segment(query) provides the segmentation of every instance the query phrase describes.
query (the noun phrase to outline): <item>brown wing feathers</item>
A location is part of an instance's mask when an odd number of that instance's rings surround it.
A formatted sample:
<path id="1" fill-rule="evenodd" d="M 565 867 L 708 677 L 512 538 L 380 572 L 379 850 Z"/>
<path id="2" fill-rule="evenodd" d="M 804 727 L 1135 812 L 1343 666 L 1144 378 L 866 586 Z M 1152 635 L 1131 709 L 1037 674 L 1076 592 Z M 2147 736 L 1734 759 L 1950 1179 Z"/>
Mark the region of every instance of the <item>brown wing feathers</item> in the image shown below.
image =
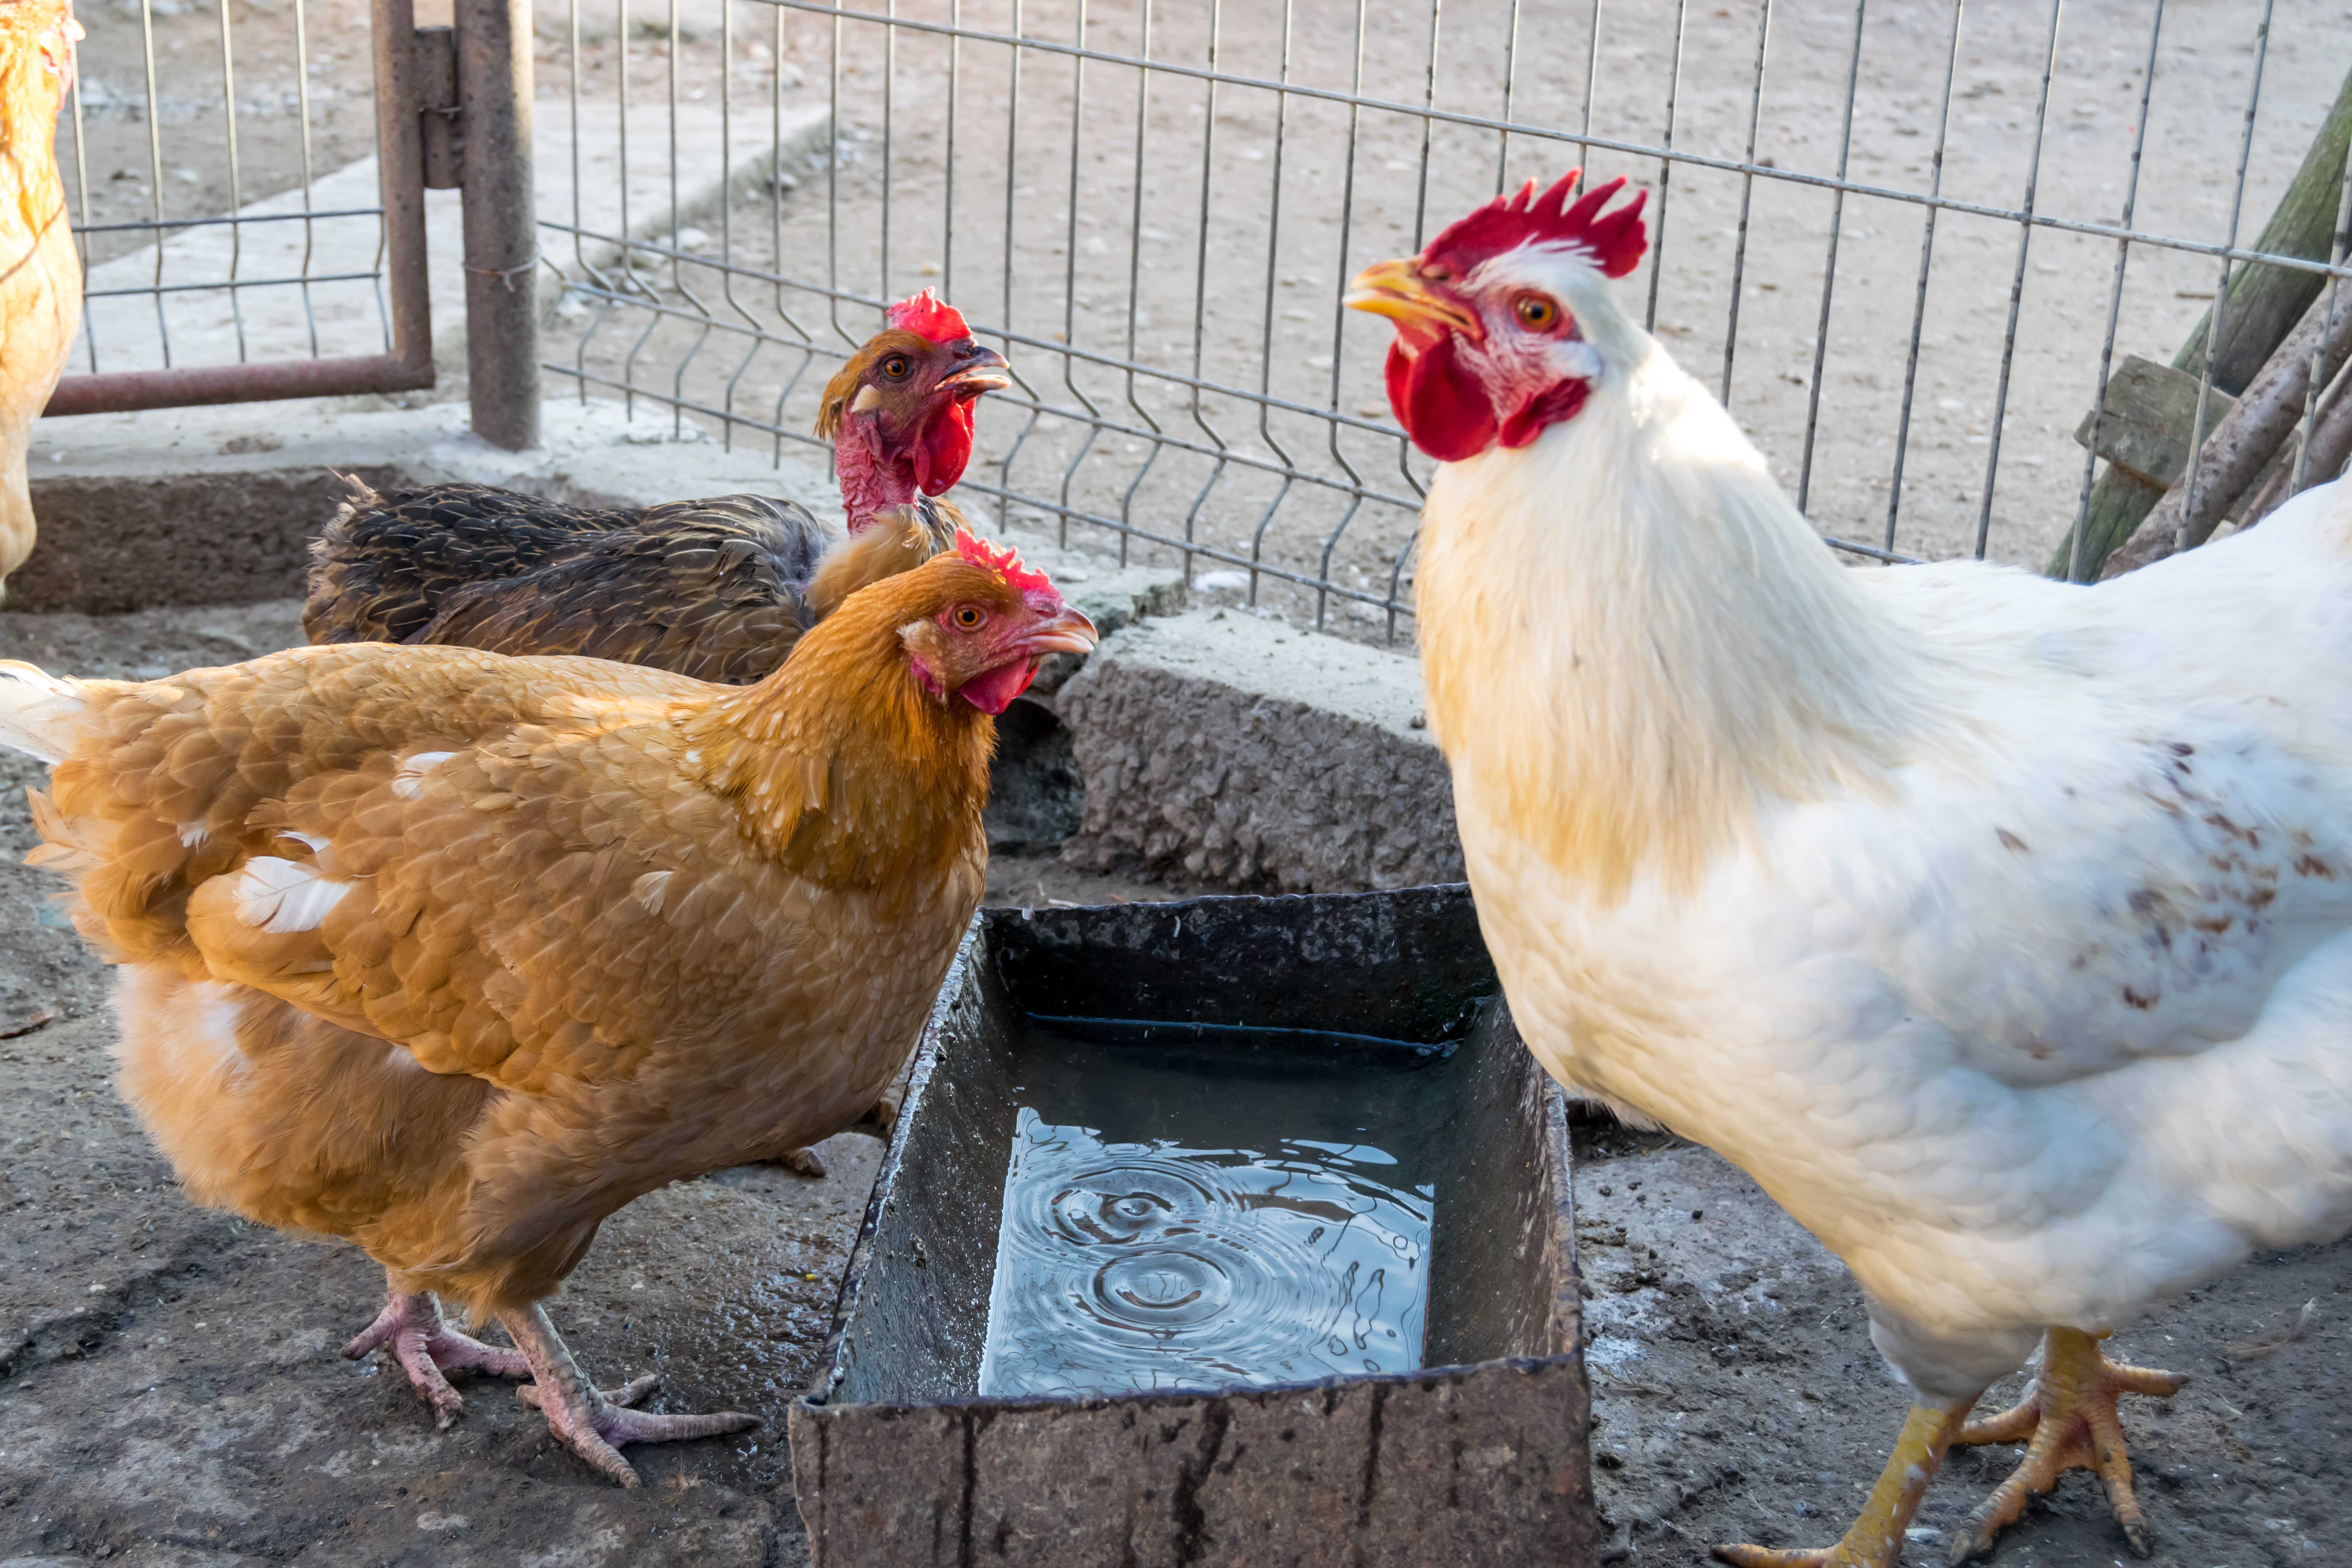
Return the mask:
<path id="1" fill-rule="evenodd" d="M 677 502 L 635 511 L 582 510 L 479 486 L 450 485 L 381 496 L 364 489 L 341 510 L 315 544 L 305 631 L 313 642 L 382 640 L 466 646 L 517 655 L 577 653 L 738 684 L 758 680 L 775 668 L 813 617 L 803 608 L 803 590 L 835 535 L 793 501 L 744 495 Z"/>

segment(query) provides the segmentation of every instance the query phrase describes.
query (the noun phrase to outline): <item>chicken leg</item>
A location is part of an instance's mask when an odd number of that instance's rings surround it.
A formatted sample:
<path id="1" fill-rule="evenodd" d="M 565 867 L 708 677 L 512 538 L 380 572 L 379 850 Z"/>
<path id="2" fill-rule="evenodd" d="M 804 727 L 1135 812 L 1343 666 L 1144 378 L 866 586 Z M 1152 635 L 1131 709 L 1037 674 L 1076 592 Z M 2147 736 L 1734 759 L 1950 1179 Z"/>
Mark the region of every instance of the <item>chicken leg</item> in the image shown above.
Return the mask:
<path id="1" fill-rule="evenodd" d="M 1749 1544 L 1718 1545 L 1712 1549 L 1716 1559 L 1735 1568 L 1892 1568 L 1900 1556 L 1906 1531 L 1927 1488 L 1976 1401 L 1973 1396 L 1963 1400 L 1914 1404 L 1890 1456 L 1858 1517 L 1835 1546 L 1824 1549 L 1770 1549 Z"/>
<path id="2" fill-rule="evenodd" d="M 2149 1552 L 2149 1533 L 2135 1495 L 2128 1454 L 2116 1411 L 2120 1394 L 2128 1392 L 2161 1397 L 2175 1394 L 2188 1380 L 2181 1375 L 2109 1362 L 2097 1344 L 2106 1335 L 2053 1326 L 2046 1333 L 2041 1366 L 2021 1403 L 2011 1410 L 1966 1424 L 1952 1440 L 1958 1444 L 2030 1442 L 2020 1466 L 1971 1515 L 1952 1539 L 1948 1562 L 1956 1565 L 1990 1550 L 1999 1531 L 2020 1516 L 2031 1497 L 2053 1490 L 2063 1472 L 2074 1468 L 2091 1468 L 2105 1484 L 2111 1508 L 2133 1553 L 2145 1557 Z"/>
<path id="3" fill-rule="evenodd" d="M 407 1292 L 388 1276 L 387 1303 L 373 1322 L 342 1348 L 343 1358 L 359 1361 L 378 1348 L 389 1346 L 415 1389 L 435 1409 L 436 1428 L 446 1430 L 462 1408 L 463 1399 L 444 1375 L 448 1370 L 471 1369 L 510 1379 L 530 1375 L 523 1354 L 486 1344 L 446 1325 L 436 1299 L 429 1292 Z"/>
<path id="4" fill-rule="evenodd" d="M 682 1440 L 758 1429 L 762 1424 L 759 1417 L 736 1412 L 676 1415 L 646 1413 L 628 1408 L 655 1386 L 657 1378 L 647 1373 L 615 1390 L 599 1391 L 588 1381 L 539 1304 L 499 1313 L 499 1319 L 530 1366 L 535 1384 L 517 1388 L 519 1401 L 544 1412 L 552 1433 L 595 1469 L 629 1489 L 639 1486 L 639 1478 L 617 1449 L 630 1442 Z"/>

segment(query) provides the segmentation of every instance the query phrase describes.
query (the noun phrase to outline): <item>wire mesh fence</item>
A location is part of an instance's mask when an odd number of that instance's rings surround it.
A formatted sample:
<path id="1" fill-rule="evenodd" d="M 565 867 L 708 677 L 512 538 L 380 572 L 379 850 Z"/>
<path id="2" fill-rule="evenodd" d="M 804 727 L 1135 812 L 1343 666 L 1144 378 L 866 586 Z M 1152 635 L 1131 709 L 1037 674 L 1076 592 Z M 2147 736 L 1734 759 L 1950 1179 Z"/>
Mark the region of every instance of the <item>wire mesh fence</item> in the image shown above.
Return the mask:
<path id="1" fill-rule="evenodd" d="M 2074 436 L 2119 353 L 2167 357 L 2192 333 L 2313 145 L 2351 61 L 2340 5 L 2021 3 L 1928 5 L 1505 0 L 1465 7 L 1302 0 L 1276 5 L 908 0 L 877 12 L 796 0 L 588 10 L 573 0 L 543 76 L 577 105 L 614 104 L 656 162 L 681 114 L 818 111 L 837 135 L 772 146 L 761 174 L 703 211 L 677 197 L 628 226 L 568 233 L 545 249 L 567 293 L 551 374 L 786 450 L 808 441 L 816 390 L 897 296 L 934 285 L 1013 359 L 1019 384 L 982 407 L 982 456 L 963 489 L 1083 541 L 1181 558 L 1197 584 L 1331 625 L 1392 637 L 1411 612 L 1411 541 L 1425 464 L 1399 438 L 1380 390 L 1386 331 L 1340 309 L 1346 279 L 1505 187 L 1578 163 L 1651 190 L 1652 256 L 1622 287 L 1677 359 L 1717 386 L 1827 536 L 1864 559 L 1984 555 L 2041 567 L 2083 515 L 2095 466 Z"/>
<path id="2" fill-rule="evenodd" d="M 422 268 L 422 233 L 395 252 L 379 189 L 370 0 L 108 0 L 83 9 L 87 29 L 56 142 L 73 227 L 85 267 L 85 314 L 68 374 L 107 378 L 103 384 L 66 386 L 69 409 L 116 405 L 131 376 L 179 388 L 180 395 L 149 385 L 142 401 L 216 400 L 217 395 L 264 396 L 417 384 L 425 362 L 321 380 L 313 363 L 394 353 L 395 316 L 386 280 L 401 265 Z"/>
<path id="3" fill-rule="evenodd" d="M 541 152 L 569 182 L 570 202 L 541 196 L 541 257 L 557 288 L 545 367 L 576 392 L 808 456 L 817 390 L 896 297 L 935 286 L 1013 359 L 1017 386 L 985 402 L 965 499 L 1108 552 L 1181 561 L 1198 588 L 1373 638 L 1410 636 L 1412 529 L 1426 467 L 1395 431 L 1380 384 L 1387 331 L 1339 307 L 1346 280 L 1502 188 L 1578 163 L 1650 190 L 1654 248 L 1622 290 L 1675 355 L 1717 388 L 1825 534 L 1859 560 L 1982 555 L 2039 567 L 2064 557 L 2100 467 L 2075 435 L 2113 370 L 2136 356 L 2189 363 L 2201 428 L 2231 392 L 2186 351 L 2252 257 L 2340 279 L 2341 240 L 2284 258 L 2255 244 L 2336 115 L 2352 124 L 2342 0 L 2189 6 L 2178 0 L 879 0 L 881 10 L 798 0 L 540 0 Z M 389 342 L 361 0 L 105 0 L 59 143 L 91 278 L 91 310 L 74 370 L 382 350 Z M 2340 150 L 2324 195 L 2352 196 Z"/>

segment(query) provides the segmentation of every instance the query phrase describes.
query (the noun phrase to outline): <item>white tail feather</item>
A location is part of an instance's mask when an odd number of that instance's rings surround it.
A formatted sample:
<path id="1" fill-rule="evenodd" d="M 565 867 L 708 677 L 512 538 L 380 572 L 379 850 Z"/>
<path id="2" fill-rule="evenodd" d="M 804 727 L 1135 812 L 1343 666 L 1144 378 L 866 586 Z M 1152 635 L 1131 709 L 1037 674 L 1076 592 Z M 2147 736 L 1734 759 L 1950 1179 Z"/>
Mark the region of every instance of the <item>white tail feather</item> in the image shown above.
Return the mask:
<path id="1" fill-rule="evenodd" d="M 246 863 L 235 884 L 236 915 L 245 923 L 275 934 L 287 934 L 317 929 L 351 888 L 350 882 L 325 879 L 315 863 L 298 862 L 272 857 L 258 857 Z"/>
<path id="2" fill-rule="evenodd" d="M 23 661 L 0 660 L 0 743 L 55 764 L 71 750 L 77 721 L 86 703 L 78 683 L 51 676 Z"/>

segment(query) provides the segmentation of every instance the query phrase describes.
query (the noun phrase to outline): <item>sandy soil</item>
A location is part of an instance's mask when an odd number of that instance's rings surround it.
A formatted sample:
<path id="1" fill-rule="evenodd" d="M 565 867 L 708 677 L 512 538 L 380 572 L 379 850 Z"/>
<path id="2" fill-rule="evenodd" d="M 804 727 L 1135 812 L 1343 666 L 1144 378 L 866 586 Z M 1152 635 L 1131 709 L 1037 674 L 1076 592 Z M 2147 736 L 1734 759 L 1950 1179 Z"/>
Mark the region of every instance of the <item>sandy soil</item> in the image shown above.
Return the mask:
<path id="1" fill-rule="evenodd" d="M 156 0 L 152 19 L 157 110 L 152 128 L 146 111 L 146 45 L 137 0 L 86 0 L 77 10 L 89 34 L 77 53 L 82 88 L 78 148 L 70 103 L 62 119 L 57 147 L 75 221 L 99 226 L 226 214 L 300 184 L 306 148 L 297 53 L 297 24 L 308 37 L 309 167 L 320 176 L 373 153 L 373 99 L 366 0 Z M 88 255 L 95 264 L 154 243 L 152 229 L 119 229 L 89 235 Z M 234 79 L 236 158 L 233 179 L 223 54 L 223 4 Z"/>
<path id="2" fill-rule="evenodd" d="M 663 1189 L 614 1215 L 552 1310 L 588 1368 L 609 1378 L 660 1371 L 662 1409 L 749 1407 L 772 1425 L 740 1440 L 633 1450 L 647 1486 L 625 1495 L 594 1479 L 498 1385 L 474 1384 L 459 1426 L 438 1436 L 398 1374 L 333 1353 L 373 1313 L 382 1279 L 354 1249 L 271 1232 L 192 1206 L 110 1089 L 104 971 L 45 902 L 42 879 L 15 862 L 32 839 L 19 788 L 38 771 L 11 752 L 0 760 L 0 1553 L 147 1568 L 261 1568 L 262 1563 L 732 1568 L 806 1561 L 776 1420 L 811 1371 L 880 1147 L 852 1134 L 824 1144 L 824 1181 L 751 1166 Z M 1703 1149 L 1592 1121 L 1578 1125 L 1579 1250 L 1588 1292 L 1599 1496 L 1612 1531 L 1607 1560 L 1696 1565 L 1712 1540 L 1817 1545 L 1832 1539 L 1874 1475 L 1906 1404 L 1873 1350 L 1851 1276 L 1739 1173 Z M 2352 1244 L 2267 1256 L 2131 1327 L 2120 1349 L 2195 1379 L 2168 1406 L 2140 1401 L 2126 1411 L 2161 1568 L 2300 1568 L 2342 1561 L 2352 1506 L 2329 1477 L 2352 1466 L 2352 1420 L 2332 1391 L 2347 1363 Z M 298 640 L 296 603 L 99 616 L 0 613 L 0 654 L 82 674 L 145 677 L 270 650 Z M 2105 1568 L 2126 1553 L 2091 1479 L 2077 1474 L 2005 1539 L 1996 1561 L 2009 1568 Z M 991 868 L 990 900 L 1011 904 L 1181 897 L 1178 889 L 1080 875 L 1046 858 L 1000 858 Z M 1927 1497 L 1911 1561 L 1941 1561 L 1941 1539 L 2002 1475 L 2011 1449 L 1963 1454 Z M 2265 1356 L 2252 1347 L 2295 1321 L 2305 1301 L 2316 1304 L 2301 1337 Z"/>
<path id="3" fill-rule="evenodd" d="M 782 274 L 877 299 L 939 285 L 985 325 L 1010 329 L 1024 390 L 983 416 L 981 479 L 1238 557 L 1314 573 L 1330 540 L 1335 579 L 1378 598 L 1412 524 L 1410 479 L 1426 470 L 1391 435 L 1378 380 L 1386 329 L 1336 304 L 1355 267 L 1403 250 L 1497 185 L 1574 162 L 1571 144 L 1441 125 L 1427 142 L 1415 116 L 1365 112 L 1319 102 L 1157 75 L 1139 106 L 1134 70 L 1070 60 L 1025 51 L 1014 115 L 1008 49 L 968 43 L 951 89 L 946 41 L 907 33 L 887 68 L 877 29 L 846 24 L 838 62 L 843 164 L 787 169 L 787 181 L 686 226 L 676 261 L 647 257 L 636 270 L 654 310 L 567 300 L 551 320 L 546 359 L 803 432 L 828 363 L 736 329 L 852 342 L 872 329 L 871 313 L 716 266 Z M 1686 366 L 1718 385 L 1736 305 L 1738 343 L 1728 401 L 1827 532 L 1924 557 L 1973 552 L 2038 567 L 2073 521 L 2084 468 L 2070 432 L 2092 399 L 2116 257 L 2108 242 L 2042 231 L 2022 253 L 2013 225 L 1953 215 L 1940 222 L 1921 305 L 1922 209 L 1862 195 L 1844 203 L 1810 473 L 1805 437 L 1832 226 L 1826 194 L 1685 168 L 1662 188 L 1656 164 L 1601 151 L 1587 162 L 1649 186 L 1663 243 L 1622 290 Z M 2037 178 L 2030 179 L 2049 10 L 2024 0 L 1970 6 L 1956 53 L 1945 5 L 1869 8 L 1850 141 L 1841 114 L 1854 30 L 1843 6 L 1777 8 L 1756 122 L 1756 155 L 1788 172 L 1836 172 L 1895 192 L 1928 188 L 1948 60 L 1955 63 L 1944 193 L 2001 206 L 2102 222 L 2119 217 L 2146 71 L 2150 0 L 2086 0 L 2063 13 Z M 719 0 L 684 0 L 675 60 L 663 5 L 641 0 L 616 37 L 609 5 L 588 0 L 576 61 L 564 5 L 542 5 L 536 68 L 546 116 L 572 91 L 643 105 L 639 156 L 660 158 L 662 105 L 827 98 L 836 71 L 829 22 L 738 3 L 731 58 L 722 54 Z M 1748 144 L 1757 31 L 1755 0 L 1714 5 L 1616 0 L 1602 9 L 1591 133 L 1738 157 Z M 2218 241 L 2229 232 L 2241 130 L 2256 60 L 2252 7 L 2172 7 L 2159 52 L 2136 220 L 2143 231 Z M 218 8 L 168 0 L 154 19 L 163 211 L 173 217 L 228 207 Z M 1509 8 L 1447 10 L 1432 77 L 1428 14 L 1408 4 L 1367 4 L 1364 93 L 1484 115 L 1503 110 Z M 2342 78 L 2342 0 L 2281 0 L 2273 11 L 2240 233 L 2260 226 Z M 137 9 L 99 0 L 82 57 L 92 219 L 146 218 L 155 203 Z M 222 0 L 233 26 L 242 200 L 288 188 L 299 175 L 292 0 Z M 310 165 L 323 173 L 366 153 L 372 128 L 362 0 L 305 0 L 312 79 Z M 1511 113 L 1570 132 L 1584 122 L 1591 8 L 1581 0 L 1522 0 Z M 2142 247 L 2128 268 L 2116 348 L 2167 359 L 2207 306 L 2212 263 Z M 1286 45 L 1293 80 L 1342 90 L 1354 81 L 1356 7 L 1346 0 L 1299 0 Z M 1215 57 L 1223 67 L 1268 77 L 1285 68 L 1282 10 L 1225 6 Z M 1156 58 L 1204 63 L 1212 52 L 1206 7 L 1160 6 L 1150 47 Z M 1091 5 L 1084 41 L 1117 55 L 1141 46 L 1139 6 Z M 1887 524 L 1914 307 L 1923 314 L 1898 528 Z M 1025 37 L 1076 41 L 1072 0 L 1021 0 Z M 1337 437 L 1322 420 L 1188 389 L 1192 377 L 1340 414 Z M 1374 495 L 1351 514 L 1342 491 L 1252 468 L 1286 453 L 1316 482 L 1360 475 Z M 1384 636 L 1385 612 L 1343 600 L 1328 606 L 1334 629 Z M 967 26 L 1003 30 L 1013 0 L 964 0 Z M 1994 404 L 2008 375 L 2000 465 L 1984 516 Z M 1313 596 L 1264 580 L 1261 593 L 1288 615 L 1312 618 Z M 1731 280 L 1743 197 L 1750 227 L 1738 300 Z M 1138 375 L 1061 353 L 1061 343 L 1142 367 Z M 900 16 L 943 21 L 948 0 L 908 0 Z M 124 231 L 93 240 L 101 259 L 146 239 Z M 1682 85 L 1667 116 L 1680 15 Z M 2015 353 L 2006 353 L 2012 283 L 2019 289 Z"/>
<path id="4" fill-rule="evenodd" d="M 1387 329 L 1337 306 L 1354 268 L 1403 251 L 1497 185 L 1572 163 L 1568 145 L 1443 126 L 1430 142 L 1426 191 L 1418 118 L 1368 110 L 1353 126 L 1343 106 L 1227 88 L 1158 75 L 1139 105 L 1134 70 L 1065 60 L 1026 54 L 1013 115 L 1007 49 L 966 44 L 951 104 L 946 41 L 906 35 L 887 70 L 874 30 L 847 26 L 838 61 L 843 164 L 791 169 L 794 182 L 680 231 L 686 259 L 646 258 L 641 283 L 670 315 L 573 299 L 561 311 L 548 357 L 665 395 L 677 376 L 688 400 L 805 430 L 825 365 L 736 332 L 742 323 L 835 336 L 817 292 L 725 279 L 719 260 L 887 300 L 930 282 L 991 326 L 1010 325 L 1013 360 L 1045 416 L 1031 426 L 1007 396 L 982 417 L 982 455 L 1005 464 L 982 478 L 1099 516 L 1311 573 L 1334 532 L 1339 582 L 1382 591 L 1412 512 L 1374 499 L 1349 516 L 1343 493 L 1245 466 L 1286 452 L 1307 474 L 1410 500 L 1378 380 Z M 1849 197 L 1837 227 L 1835 283 L 1809 476 L 1805 436 L 1832 226 L 1827 195 L 1768 181 L 1756 184 L 1739 299 L 1731 296 L 1743 180 L 1682 168 L 1663 189 L 1655 164 L 1598 152 L 1590 163 L 1649 187 L 1664 240 L 1622 292 L 1688 368 L 1719 385 L 1735 302 L 1739 344 L 1728 401 L 1827 532 L 1927 557 L 1976 550 L 1997 395 L 2007 374 L 2005 434 L 1986 539 L 1993 558 L 2040 566 L 2074 520 L 2084 465 L 2070 433 L 2092 398 L 2115 259 L 2112 243 L 2041 232 L 2021 255 L 2015 226 L 1952 215 L 1940 222 L 1921 306 L 1922 209 L 1884 198 Z M 2065 11 L 2037 182 L 2032 160 L 2048 10 L 2019 2 L 1971 8 L 1958 43 L 1944 194 L 2003 206 L 2108 223 L 2119 216 L 2147 65 L 2148 7 L 2136 0 L 2097 0 Z M 1782 170 L 1851 174 L 1890 191 L 1927 190 L 1953 34 L 1945 7 L 1874 7 L 1864 28 L 1850 154 L 1840 112 L 1853 46 L 1852 13 L 1831 6 L 1776 11 L 1755 151 Z M 2144 231 L 2215 240 L 2228 232 L 2240 128 L 2254 62 L 2251 12 L 2208 6 L 2168 13 L 2135 221 Z M 1503 107 L 1506 7 L 1447 10 L 1433 88 L 1427 15 L 1407 5 L 1370 5 L 1365 93 L 1486 114 Z M 2245 198 L 2245 234 L 2265 217 L 2342 78 L 2340 4 L 2277 8 Z M 1688 7 L 1675 144 L 1736 157 L 1747 141 L 1758 13 L 1745 5 Z M 1628 0 L 1603 12 L 1593 134 L 1654 141 L 1665 134 L 1677 5 Z M 1356 8 L 1339 0 L 1307 0 L 1294 8 L 1226 7 L 1216 58 L 1225 67 L 1274 77 L 1286 54 L 1293 80 L 1336 89 L 1350 85 Z M 1563 1 L 1521 6 L 1517 116 L 1572 129 L 1584 112 L 1589 7 Z M 2166 360 L 2207 307 L 2212 264 L 2142 247 L 2128 269 L 2117 349 Z M 577 79 L 584 98 L 626 90 L 656 123 L 674 74 L 683 94 L 719 92 L 719 42 L 707 33 L 670 54 L 665 37 L 584 47 Z M 793 17 L 783 55 L 806 85 L 771 73 L 764 15 L 738 26 L 736 101 L 829 93 L 835 68 L 829 23 Z M 1150 45 L 1156 58 L 1202 62 L 1211 51 L 1204 9 L 1161 7 Z M 1924 310 L 1899 529 L 1887 523 L 1914 306 Z M 1092 6 L 1084 41 L 1120 55 L 1141 46 L 1137 9 Z M 1337 441 L 1322 420 L 1187 390 L 1192 376 L 1339 413 Z M 1076 41 L 1076 12 L 1064 0 L 1023 5 L 1026 37 Z M 568 47 L 541 48 L 542 91 L 572 79 Z M 1002 29 L 1010 0 L 971 0 L 966 25 Z M 1339 604 L 1336 625 L 1373 635 L 1385 616 Z M 834 317 L 845 342 L 870 331 L 871 314 L 845 306 Z M 1061 354 L 1060 342 L 1143 369 L 1140 374 Z M 1286 613 L 1312 615 L 1308 596 L 1266 586 Z M 2006 353 L 2012 283 L 2020 290 L 2015 353 Z M 1114 426 L 1089 441 L 1088 407 Z"/>

